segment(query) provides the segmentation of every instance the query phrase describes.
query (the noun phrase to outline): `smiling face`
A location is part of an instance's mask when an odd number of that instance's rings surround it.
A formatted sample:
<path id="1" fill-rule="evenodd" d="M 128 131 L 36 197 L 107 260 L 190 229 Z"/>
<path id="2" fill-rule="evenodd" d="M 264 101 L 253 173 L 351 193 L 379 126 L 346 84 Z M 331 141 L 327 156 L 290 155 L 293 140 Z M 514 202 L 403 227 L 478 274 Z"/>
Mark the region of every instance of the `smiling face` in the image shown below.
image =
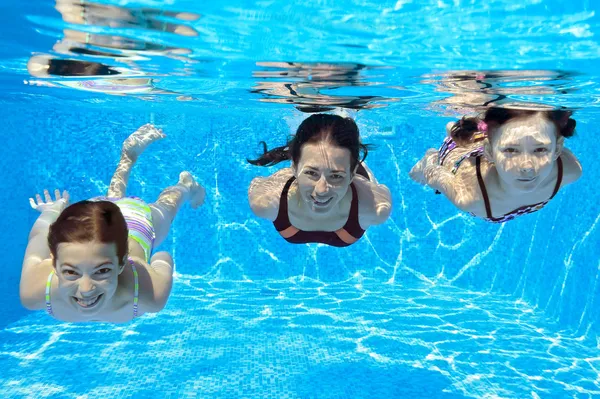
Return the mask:
<path id="1" fill-rule="evenodd" d="M 562 138 L 557 140 L 558 135 L 554 124 L 541 116 L 540 113 L 529 117 L 514 119 L 509 121 L 498 128 L 491 141 L 491 154 L 489 155 L 494 162 L 501 180 L 511 189 L 524 192 L 534 191 L 551 173 L 554 162 L 560 153 Z"/>
<path id="2" fill-rule="evenodd" d="M 346 194 L 353 177 L 350 168 L 351 155 L 348 149 L 336 146 L 323 140 L 315 143 L 307 143 L 302 146 L 298 164 L 293 166 L 298 185 L 298 192 L 301 198 L 307 205 L 309 210 L 315 215 L 328 215 Z"/>
<path id="3" fill-rule="evenodd" d="M 88 316 L 96 314 L 109 305 L 117 289 L 118 283 L 118 277 L 123 268 L 120 264 L 116 251 L 116 244 L 101 243 L 92 241 L 85 243 L 62 243 L 58 245 L 55 265 L 58 278 L 58 293 L 68 306 L 79 313 Z"/>

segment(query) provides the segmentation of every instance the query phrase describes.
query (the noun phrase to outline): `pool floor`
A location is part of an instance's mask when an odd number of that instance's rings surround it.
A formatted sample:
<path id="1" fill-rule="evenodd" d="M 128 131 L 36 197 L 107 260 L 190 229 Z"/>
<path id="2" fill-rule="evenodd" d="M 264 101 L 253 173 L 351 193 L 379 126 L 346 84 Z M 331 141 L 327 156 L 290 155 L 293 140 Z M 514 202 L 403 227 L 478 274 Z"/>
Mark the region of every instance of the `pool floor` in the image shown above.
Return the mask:
<path id="1" fill-rule="evenodd" d="M 557 331 L 555 324 L 542 317 L 528 305 L 502 296 L 471 292 L 451 287 L 409 287 L 356 280 L 329 284 L 304 279 L 294 279 L 278 282 L 212 282 L 193 276 L 178 276 L 172 297 L 163 313 L 142 317 L 127 325 L 90 324 L 80 325 L 56 323 L 41 312 L 33 313 L 0 331 L 0 398 L 15 398 L 288 398 L 591 398 L 600 396 L 600 359 L 597 348 L 579 338 Z"/>

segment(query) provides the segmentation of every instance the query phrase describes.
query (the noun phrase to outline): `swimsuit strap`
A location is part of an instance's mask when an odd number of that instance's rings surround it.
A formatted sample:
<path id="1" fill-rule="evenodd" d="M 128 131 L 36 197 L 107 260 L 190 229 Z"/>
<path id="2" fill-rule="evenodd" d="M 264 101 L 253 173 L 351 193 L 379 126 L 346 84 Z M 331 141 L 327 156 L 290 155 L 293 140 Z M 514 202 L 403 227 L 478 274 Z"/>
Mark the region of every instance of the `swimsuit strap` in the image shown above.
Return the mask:
<path id="1" fill-rule="evenodd" d="M 481 157 L 476 157 L 476 172 L 479 185 L 480 189 L 482 193 L 486 210 L 487 219 L 488 218 L 492 219 L 493 217 L 491 212 L 491 208 L 489 198 L 487 192 L 481 173 Z"/>
<path id="2" fill-rule="evenodd" d="M 281 231 L 286 229 L 292 225 L 289 220 L 288 211 L 288 205 L 287 196 L 289 189 L 295 178 L 293 175 L 286 183 L 283 189 L 280 197 L 280 201 L 278 213 L 277 217 L 273 223 L 277 231 Z"/>
<path id="3" fill-rule="evenodd" d="M 552 199 L 556 194 L 559 190 L 562 182 L 563 174 L 563 164 L 561 159 L 560 156 L 557 158 L 558 170 L 558 175 L 556 184 L 553 192 L 550 198 L 548 199 Z"/>
<path id="4" fill-rule="evenodd" d="M 359 238 L 364 232 L 359 223 L 359 218 L 358 199 L 357 190 L 352 182 L 350 185 L 352 192 L 352 197 L 351 206 L 346 224 L 342 228 L 355 238 Z M 358 237 L 355 235 L 357 233 Z"/>
<path id="5" fill-rule="evenodd" d="M 45 295 L 46 307 L 46 311 L 49 315 L 53 315 L 51 303 L 51 286 L 53 277 L 55 273 L 54 270 L 49 274 L 46 284 Z"/>
<path id="6" fill-rule="evenodd" d="M 133 310 L 133 314 L 134 318 L 138 317 L 138 312 L 139 290 L 139 281 L 138 274 L 137 270 L 133 261 L 129 258 L 129 262 L 132 268 L 133 273 L 134 277 L 134 289 Z"/>
<path id="7" fill-rule="evenodd" d="M 476 157 L 476 167 L 477 177 L 479 184 L 484 200 L 486 211 L 487 218 L 491 220 L 496 220 L 491 213 L 491 208 L 490 203 L 483 179 L 481 173 L 480 166 L 481 160 L 480 162 L 481 157 Z M 561 186 L 563 175 L 563 164 L 561 158 L 557 158 L 558 170 L 558 174 L 556 183 L 552 194 L 548 200 L 542 202 L 534 205 L 545 204 L 555 196 L 559 190 Z M 499 220 L 506 216 L 509 216 L 517 210 L 509 213 L 498 219 Z M 529 206 L 518 208 L 519 209 L 531 207 Z"/>

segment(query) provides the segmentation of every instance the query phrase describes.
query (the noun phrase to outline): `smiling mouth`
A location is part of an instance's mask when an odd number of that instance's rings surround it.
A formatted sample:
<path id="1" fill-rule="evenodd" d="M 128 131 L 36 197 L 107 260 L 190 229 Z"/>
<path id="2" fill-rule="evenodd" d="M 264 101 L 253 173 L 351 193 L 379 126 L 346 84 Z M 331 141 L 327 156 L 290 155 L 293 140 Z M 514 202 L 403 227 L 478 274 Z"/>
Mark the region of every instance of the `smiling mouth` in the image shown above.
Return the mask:
<path id="1" fill-rule="evenodd" d="M 94 306 L 98 304 L 103 294 L 99 294 L 97 297 L 89 299 L 83 299 L 75 297 L 73 297 L 76 303 L 81 307 L 87 309 L 93 308 Z"/>
<path id="2" fill-rule="evenodd" d="M 325 201 L 321 201 L 317 200 L 314 196 L 311 195 L 311 197 L 315 205 L 320 206 L 324 206 L 330 203 L 333 198 L 334 197 L 331 197 Z"/>

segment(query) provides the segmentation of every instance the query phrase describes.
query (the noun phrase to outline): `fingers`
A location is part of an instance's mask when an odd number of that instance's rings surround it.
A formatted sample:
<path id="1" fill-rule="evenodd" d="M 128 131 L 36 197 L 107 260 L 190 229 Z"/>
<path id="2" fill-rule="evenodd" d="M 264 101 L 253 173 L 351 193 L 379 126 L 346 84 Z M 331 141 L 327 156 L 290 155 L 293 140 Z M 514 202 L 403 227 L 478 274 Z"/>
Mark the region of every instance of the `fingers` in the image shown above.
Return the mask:
<path id="1" fill-rule="evenodd" d="M 48 190 L 46 189 L 44 189 L 44 194 L 45 202 L 48 203 L 53 202 L 53 201 L 50 195 Z"/>
<path id="2" fill-rule="evenodd" d="M 37 205 L 43 204 L 44 202 L 41 197 L 40 194 L 36 194 Z"/>
<path id="3" fill-rule="evenodd" d="M 59 201 L 61 198 L 60 191 L 57 189 L 55 189 L 54 193 L 55 197 L 55 201 Z"/>
<path id="4" fill-rule="evenodd" d="M 34 209 L 38 208 L 37 207 L 37 204 L 35 202 L 33 198 L 29 198 L 29 202 L 31 207 Z"/>
<path id="5" fill-rule="evenodd" d="M 69 193 L 67 192 L 69 191 L 64 190 L 63 193 L 63 199 L 65 199 L 67 203 L 69 203 L 70 197 Z"/>

